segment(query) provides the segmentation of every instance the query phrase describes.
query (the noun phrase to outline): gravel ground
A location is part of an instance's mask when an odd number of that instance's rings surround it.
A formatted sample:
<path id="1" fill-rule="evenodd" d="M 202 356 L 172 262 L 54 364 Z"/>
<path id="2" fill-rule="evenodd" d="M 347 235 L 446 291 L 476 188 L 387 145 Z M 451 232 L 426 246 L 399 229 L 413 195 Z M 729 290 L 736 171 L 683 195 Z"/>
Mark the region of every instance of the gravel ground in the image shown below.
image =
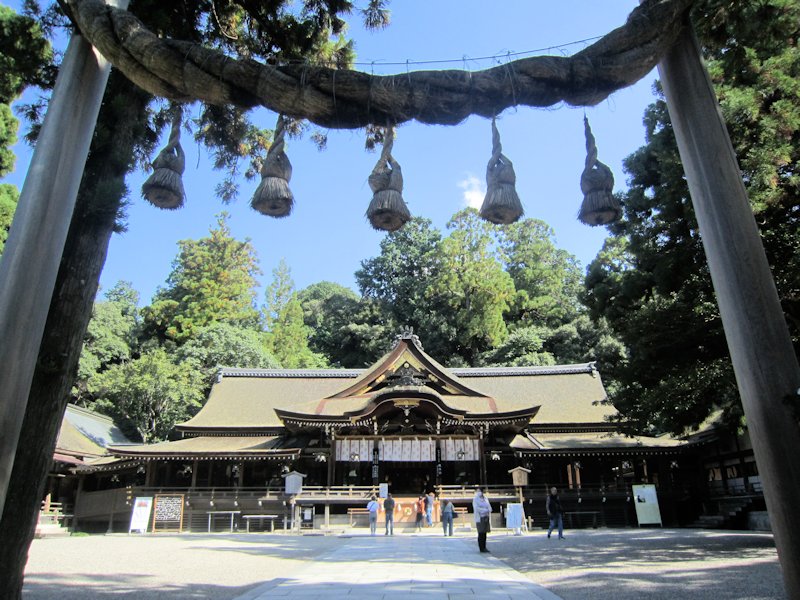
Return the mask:
<path id="1" fill-rule="evenodd" d="M 490 535 L 489 547 L 493 555 L 565 600 L 581 599 L 604 600 L 697 598 L 718 600 L 729 599 L 750 600 L 785 599 L 775 547 L 771 534 L 726 531 L 633 529 L 607 530 L 567 530 L 565 540 L 548 539 L 541 530 L 519 537 L 499 532 Z M 112 535 L 36 540 L 30 550 L 24 595 L 26 599 L 90 600 L 121 595 L 143 600 L 165 596 L 176 599 L 202 598 L 230 600 L 266 581 L 289 577 L 311 562 L 354 541 L 348 537 L 297 536 L 270 534 L 192 534 L 143 536 Z M 342 563 L 342 577 L 346 582 L 349 570 L 363 570 L 364 562 Z"/>
<path id="2" fill-rule="evenodd" d="M 522 537 L 496 535 L 490 546 L 493 554 L 540 585 L 567 600 L 587 599 L 598 600 L 669 599 L 682 598 L 756 600 L 785 599 L 777 555 L 771 534 L 750 532 L 673 529 L 566 530 L 564 540 L 550 539 L 541 530 Z"/>

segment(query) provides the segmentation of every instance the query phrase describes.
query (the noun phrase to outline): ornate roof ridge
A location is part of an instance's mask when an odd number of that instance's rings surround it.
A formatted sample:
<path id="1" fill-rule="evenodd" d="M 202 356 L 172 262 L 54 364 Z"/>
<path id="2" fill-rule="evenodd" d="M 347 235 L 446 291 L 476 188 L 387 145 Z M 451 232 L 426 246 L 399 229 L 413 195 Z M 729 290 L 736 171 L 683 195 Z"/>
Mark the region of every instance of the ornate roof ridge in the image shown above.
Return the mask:
<path id="1" fill-rule="evenodd" d="M 219 374 L 224 377 L 250 377 L 273 378 L 354 378 L 364 373 L 365 369 L 256 369 L 222 367 Z"/>
<path id="2" fill-rule="evenodd" d="M 455 375 L 461 377 L 481 377 L 504 376 L 520 376 L 543 375 L 561 374 L 596 373 L 597 371 L 595 362 L 575 364 L 519 367 L 481 367 L 451 368 L 450 371 Z"/>
<path id="3" fill-rule="evenodd" d="M 523 367 L 468 367 L 446 368 L 453 374 L 459 377 L 525 376 L 538 375 L 597 373 L 595 362 L 575 364 Z M 365 373 L 369 369 L 274 369 L 242 368 L 222 367 L 219 374 L 224 377 L 294 378 L 355 378 Z"/>

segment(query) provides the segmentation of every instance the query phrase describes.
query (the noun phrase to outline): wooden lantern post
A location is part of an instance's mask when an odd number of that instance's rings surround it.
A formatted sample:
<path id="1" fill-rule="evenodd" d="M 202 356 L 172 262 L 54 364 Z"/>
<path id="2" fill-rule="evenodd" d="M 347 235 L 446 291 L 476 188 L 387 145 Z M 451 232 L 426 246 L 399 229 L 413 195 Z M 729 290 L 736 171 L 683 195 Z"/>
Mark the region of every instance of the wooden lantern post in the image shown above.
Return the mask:
<path id="1" fill-rule="evenodd" d="M 796 402 L 800 384 L 800 371 L 754 217 L 744 187 L 736 157 L 692 28 L 688 26 L 658 66 L 677 142 L 692 198 L 757 463 L 783 574 L 787 597 L 800 599 L 800 512 L 797 508 L 800 491 L 800 426 L 790 404 Z"/>
<path id="2" fill-rule="evenodd" d="M 43 125 L 24 184 L 0 266 L 0 410 L 0 515 L 3 509 L 40 344 L 74 206 L 111 65 L 78 34 L 74 32 L 62 62 Z M 128 0 L 108 2 L 122 8 L 127 8 Z"/>

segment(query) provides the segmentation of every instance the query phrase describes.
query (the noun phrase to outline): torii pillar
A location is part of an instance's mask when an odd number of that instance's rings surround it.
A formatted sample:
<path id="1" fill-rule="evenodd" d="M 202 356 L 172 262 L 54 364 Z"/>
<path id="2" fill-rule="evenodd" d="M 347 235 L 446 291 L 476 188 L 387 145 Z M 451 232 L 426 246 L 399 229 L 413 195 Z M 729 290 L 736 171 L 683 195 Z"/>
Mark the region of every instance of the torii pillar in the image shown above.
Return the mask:
<path id="1" fill-rule="evenodd" d="M 800 599 L 800 511 L 796 508 L 800 497 L 800 425 L 792 407 L 797 405 L 800 388 L 800 371 L 778 296 L 728 133 L 708 74 L 702 62 L 698 44 L 691 26 L 687 27 L 658 67 L 698 223 L 758 467 L 788 597 Z"/>
<path id="2" fill-rule="evenodd" d="M 42 128 L 23 187 L 0 266 L 0 515 L 2 513 L 41 341 L 71 218 L 111 65 L 78 33 L 74 32 L 61 65 Z M 127 9 L 128 0 L 110 0 L 109 4 Z"/>

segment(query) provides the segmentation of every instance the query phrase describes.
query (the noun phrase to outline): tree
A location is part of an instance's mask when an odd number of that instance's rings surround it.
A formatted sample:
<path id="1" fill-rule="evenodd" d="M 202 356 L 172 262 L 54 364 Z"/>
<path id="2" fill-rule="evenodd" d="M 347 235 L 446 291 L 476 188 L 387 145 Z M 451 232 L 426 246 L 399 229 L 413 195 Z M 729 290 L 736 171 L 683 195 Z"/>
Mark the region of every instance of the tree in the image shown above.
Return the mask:
<path id="1" fill-rule="evenodd" d="M 144 311 L 146 325 L 164 338 L 183 343 L 196 331 L 214 322 L 221 321 L 242 325 L 255 325 L 259 318 L 254 304 L 255 298 L 256 275 L 260 273 L 254 249 L 248 240 L 242 242 L 233 238 L 227 224 L 228 214 L 223 212 L 218 216 L 216 228 L 212 228 L 208 237 L 197 240 L 183 240 L 179 242 L 180 250 L 167 281 L 167 286 L 156 293 L 153 304 Z"/>
<path id="2" fill-rule="evenodd" d="M 341 328 L 349 323 L 358 310 L 359 302 L 359 296 L 352 290 L 336 283 L 324 281 L 310 285 L 298 293 L 298 297 L 303 313 L 303 321 L 310 331 L 308 343 L 310 349 L 325 356 L 331 365 L 344 366 L 341 361 Z"/>
<path id="3" fill-rule="evenodd" d="M 94 303 L 92 315 L 84 340 L 84 344 L 79 363 L 77 377 L 73 394 L 76 402 L 85 403 L 91 400 L 89 389 L 91 379 L 109 366 L 130 360 L 137 348 L 137 336 L 139 327 L 138 306 L 138 294 L 132 287 L 130 283 L 121 281 L 105 294 L 106 301 Z"/>
<path id="4" fill-rule="evenodd" d="M 474 364 L 479 354 L 502 343 L 508 334 L 504 317 L 514 296 L 514 282 L 505 271 L 493 252 L 491 225 L 481 220 L 475 209 L 465 209 L 455 215 L 447 225 L 451 232 L 439 245 L 436 256 L 438 277 L 432 283 L 429 292 L 431 298 L 438 304 L 447 308 L 445 314 L 448 324 L 456 334 L 454 354 L 447 357 L 451 364 L 459 358 L 468 365 Z"/>
<path id="5" fill-rule="evenodd" d="M 516 292 L 508 320 L 521 328 L 530 325 L 556 327 L 575 318 L 581 310 L 577 295 L 582 287 L 582 279 L 579 265 L 574 256 L 556 246 L 554 232 L 549 225 L 539 219 L 525 219 L 498 229 L 497 233 L 500 257 L 505 269 L 513 280 Z"/>
<path id="6" fill-rule="evenodd" d="M 328 366 L 324 356 L 310 350 L 308 342 L 310 334 L 310 330 L 303 321 L 303 310 L 296 293 L 292 293 L 288 301 L 277 316 L 268 335 L 269 347 L 276 358 L 284 368 L 320 368 Z"/>
<path id="7" fill-rule="evenodd" d="M 285 260 L 281 259 L 278 265 L 272 272 L 273 278 L 265 293 L 265 303 L 262 309 L 262 318 L 266 329 L 269 330 L 289 302 L 294 292 L 294 283 L 291 277 L 291 271 Z"/>
<path id="8" fill-rule="evenodd" d="M 445 305 L 441 303 L 441 297 L 433 292 L 432 287 L 441 275 L 437 254 L 442 240 L 441 232 L 432 226 L 431 220 L 415 217 L 401 229 L 388 234 L 380 243 L 380 252 L 377 257 L 362 261 L 361 267 L 354 275 L 363 297 L 376 303 L 398 327 L 410 327 L 419 332 L 424 332 L 424 341 L 427 351 L 436 356 L 444 358 L 454 354 L 454 333 L 445 316 Z"/>
<path id="9" fill-rule="evenodd" d="M 26 87 L 36 85 L 47 88 L 51 83 L 52 75 L 49 67 L 52 60 L 52 50 L 41 29 L 34 19 L 17 14 L 9 8 L 0 4 L 0 178 L 6 175 L 14 169 L 15 157 L 11 149 L 17 140 L 17 131 L 19 123 L 12 113 L 11 104 L 22 92 Z M 15 210 L 19 192 L 12 184 L 0 184 L 0 257 L 3 251 Z"/>
<path id="10" fill-rule="evenodd" d="M 163 349 L 156 349 L 144 353 L 139 358 L 110 367 L 93 379 L 93 392 L 96 397 L 95 408 L 113 417 L 128 434 L 135 433 L 134 437 L 146 442 L 165 439 L 176 423 L 188 419 L 201 404 L 203 383 L 197 365 L 190 362 L 175 365 Z"/>
<path id="11" fill-rule="evenodd" d="M 16 186 L 9 184 L 0 184 L 0 257 L 1 257 L 16 208 L 19 194 Z"/>
<path id="12" fill-rule="evenodd" d="M 615 238 L 590 267 L 587 279 L 587 301 L 594 316 L 603 316 L 628 349 L 628 355 L 608 372 L 618 387 L 613 399 L 630 426 L 678 432 L 697 426 L 716 408 L 722 408 L 729 424 L 740 424 L 741 407 L 694 214 L 689 198 L 666 106 L 660 99 L 645 114 L 647 145 L 628 158 L 624 166 L 631 177 L 629 191 L 624 195 L 625 219 L 621 224 L 610 228 Z M 798 179 L 790 165 L 797 161 L 797 145 L 800 140 L 800 105 L 796 91 L 800 60 L 797 40 L 800 5 L 794 2 L 742 3 L 733 12 L 728 4 L 711 0 L 699 4 L 698 30 L 737 154 L 768 258 L 788 321 L 797 324 L 798 272 Z"/>

